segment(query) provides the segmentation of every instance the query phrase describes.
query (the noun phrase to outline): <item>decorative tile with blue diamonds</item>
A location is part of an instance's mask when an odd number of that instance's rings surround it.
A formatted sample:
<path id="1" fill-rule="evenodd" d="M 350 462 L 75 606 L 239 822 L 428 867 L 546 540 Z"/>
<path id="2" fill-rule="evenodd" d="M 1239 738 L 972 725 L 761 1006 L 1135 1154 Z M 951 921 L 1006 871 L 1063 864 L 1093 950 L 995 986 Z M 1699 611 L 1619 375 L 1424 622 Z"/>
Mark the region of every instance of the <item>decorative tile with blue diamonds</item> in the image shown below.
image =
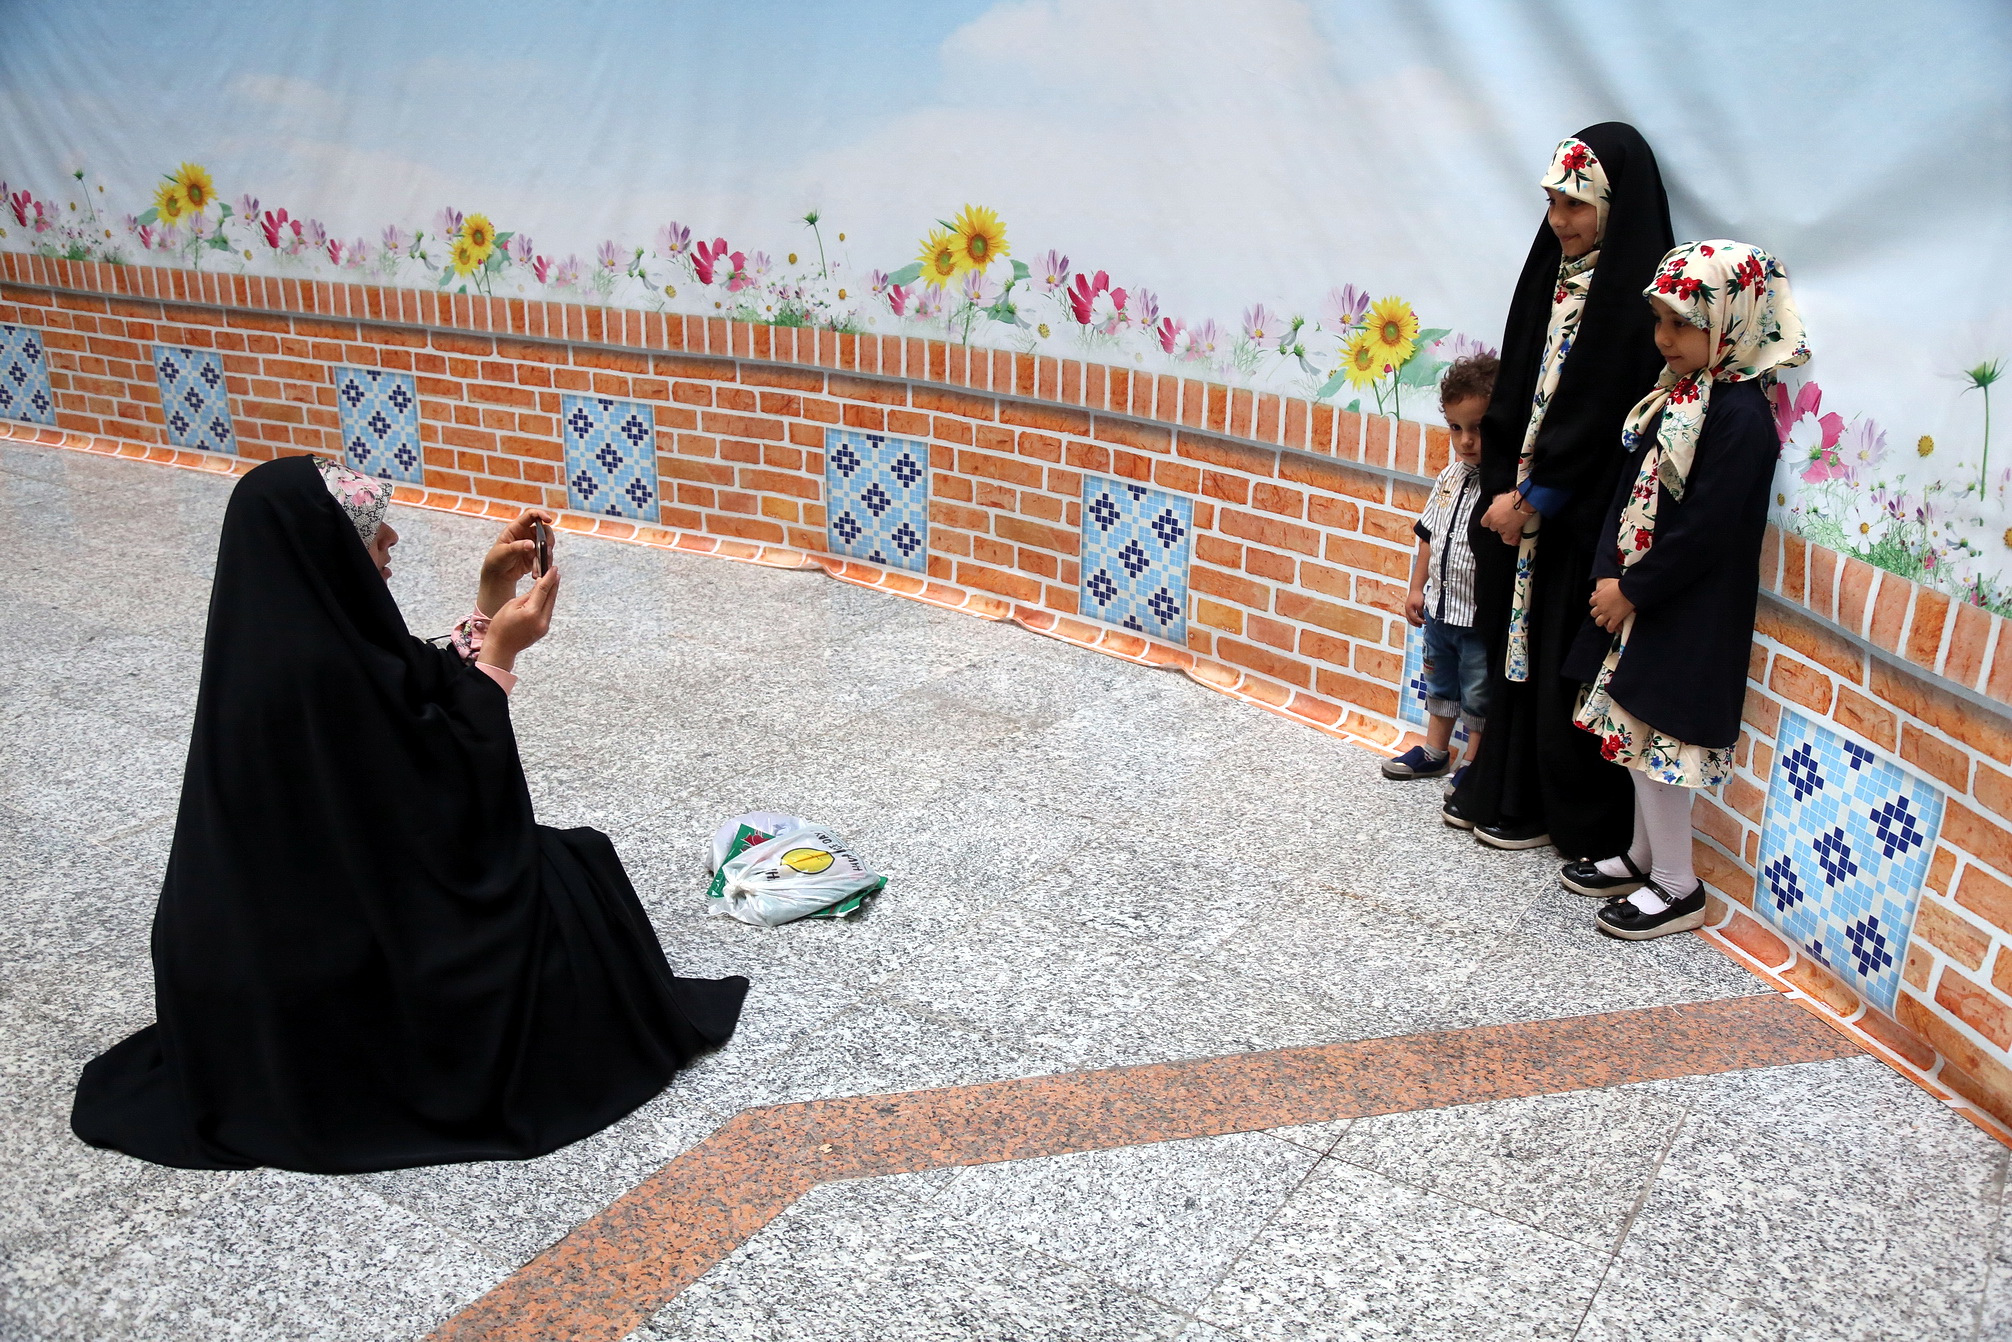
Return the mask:
<path id="1" fill-rule="evenodd" d="M 1889 1014 L 1893 1010 L 1909 935 L 1944 810 L 1944 795 L 1937 787 L 1829 726 L 1784 710 L 1768 792 L 1754 901 L 1755 910 Z"/>
<path id="2" fill-rule="evenodd" d="M 364 475 L 415 484 L 422 483 L 422 457 L 419 433 L 419 407 L 414 377 L 409 373 L 344 366 L 334 369 L 342 441 L 347 465 Z"/>
<path id="3" fill-rule="evenodd" d="M 155 365 L 164 421 L 170 443 L 179 447 L 235 454 L 235 444 L 221 355 L 214 351 L 162 345 L 155 347 Z"/>
<path id="4" fill-rule="evenodd" d="M 564 395 L 561 400 L 568 506 L 574 510 L 656 523 L 658 519 L 658 478 L 653 410 L 650 404 L 590 396 Z"/>
<path id="5" fill-rule="evenodd" d="M 927 571 L 929 464 L 928 443 L 853 430 L 827 429 L 825 442 L 828 545 L 833 553 L 920 573 Z"/>
<path id="6" fill-rule="evenodd" d="M 1085 475 L 1082 502 L 1079 613 L 1184 646 L 1188 575 L 1193 529 L 1193 503 L 1189 499 L 1121 480 Z"/>
<path id="7" fill-rule="evenodd" d="M 37 330 L 30 327 L 0 324 L 0 418 L 53 426 L 55 422 L 55 404 L 48 374 L 45 348 Z"/>
<path id="8" fill-rule="evenodd" d="M 1407 628 L 1399 709 L 1399 721 L 1422 727 L 1429 725 L 1429 716 L 1425 708 L 1426 684 L 1423 668 L 1424 628 L 1420 626 Z M 1456 720 L 1453 740 L 1466 741 L 1468 734 L 1465 720 Z"/>

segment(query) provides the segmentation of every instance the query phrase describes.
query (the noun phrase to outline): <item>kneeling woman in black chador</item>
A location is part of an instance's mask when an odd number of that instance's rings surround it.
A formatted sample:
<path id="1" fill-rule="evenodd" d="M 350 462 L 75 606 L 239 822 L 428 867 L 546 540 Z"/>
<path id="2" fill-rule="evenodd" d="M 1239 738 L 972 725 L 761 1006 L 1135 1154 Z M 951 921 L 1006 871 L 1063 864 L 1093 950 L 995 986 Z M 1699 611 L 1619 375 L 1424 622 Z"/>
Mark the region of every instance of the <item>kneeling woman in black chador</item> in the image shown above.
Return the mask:
<path id="1" fill-rule="evenodd" d="M 514 596 L 531 563 L 532 513 L 507 528 L 485 562 L 478 610 L 446 648 L 410 636 L 387 585 L 389 486 L 305 456 L 261 464 L 235 486 L 222 529 L 196 713 L 176 829 L 152 935 L 158 1020 L 86 1065 L 71 1120 L 81 1139 L 165 1165 L 193 1168 L 277 1167 L 325 1174 L 540 1155 L 597 1131 L 657 1095 L 678 1067 L 732 1035 L 748 981 L 679 979 L 672 973 L 609 839 L 592 829 L 556 830 L 536 825 L 507 710 L 513 657 L 545 632 L 557 590 L 556 571 Z"/>
<path id="2" fill-rule="evenodd" d="M 1663 364 L 1652 338 L 1654 322 L 1639 296 L 1673 241 L 1666 200 L 1654 154 L 1632 126 L 1604 122 L 1560 143 L 1541 182 L 1550 205 L 1512 296 L 1503 339 L 1500 370 L 1483 422 L 1480 480 L 1487 511 L 1477 508 L 1472 525 L 1476 573 L 1476 624 L 1488 632 L 1491 655 L 1487 727 L 1480 748 L 1444 811 L 1447 822 L 1498 848 L 1531 848 L 1550 842 L 1568 857 L 1606 856 L 1626 844 L 1632 814 L 1625 771 L 1601 758 L 1596 742 L 1572 724 L 1581 685 L 1560 667 L 1585 615 L 1599 533 L 1621 463 L 1616 445 L 1626 413 Z"/>

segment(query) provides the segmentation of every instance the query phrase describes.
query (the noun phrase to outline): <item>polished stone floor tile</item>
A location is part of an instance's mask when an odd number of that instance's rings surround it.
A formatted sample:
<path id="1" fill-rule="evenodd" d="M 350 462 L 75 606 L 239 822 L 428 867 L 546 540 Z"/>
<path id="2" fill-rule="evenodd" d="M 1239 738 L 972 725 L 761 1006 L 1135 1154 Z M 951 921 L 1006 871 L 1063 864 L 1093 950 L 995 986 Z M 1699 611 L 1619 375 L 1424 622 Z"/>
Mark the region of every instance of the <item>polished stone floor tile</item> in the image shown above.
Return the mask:
<path id="1" fill-rule="evenodd" d="M 1651 1266 L 1632 1267 L 1616 1264 L 1606 1274 L 1577 1334 L 1577 1342 L 1807 1342 L 1825 1334 L 1798 1330 L 1807 1326 L 1807 1315 L 1799 1312 L 1784 1314 L 1752 1297 L 1734 1297 L 1655 1272 Z"/>
<path id="2" fill-rule="evenodd" d="M 1257 1134 L 1241 1134 L 965 1168 L 935 1199 L 934 1205 L 992 1233 L 1071 1263 L 1181 1310 L 1195 1309 L 1317 1161 L 1313 1152 Z"/>
<path id="3" fill-rule="evenodd" d="M 1684 1109 L 1632 1086 L 1369 1117 L 1356 1120 L 1330 1151 L 1331 1156 L 1601 1251 L 1613 1249 L 1684 1117 Z"/>
<path id="4" fill-rule="evenodd" d="M 638 1342 L 1018 1342 L 1046 1338 L 1088 1342 L 1154 1342 L 1179 1336 L 1188 1318 L 1105 1279 L 972 1224 L 877 1180 L 825 1186 L 806 1196 L 656 1315 L 637 1335 Z"/>
<path id="5" fill-rule="evenodd" d="M 1331 1159 L 1292 1195 L 1197 1311 L 1198 1317 L 1254 1342 L 1337 1342 L 1386 1338 L 1571 1339 L 1599 1280 L 1606 1256 L 1523 1225 Z"/>

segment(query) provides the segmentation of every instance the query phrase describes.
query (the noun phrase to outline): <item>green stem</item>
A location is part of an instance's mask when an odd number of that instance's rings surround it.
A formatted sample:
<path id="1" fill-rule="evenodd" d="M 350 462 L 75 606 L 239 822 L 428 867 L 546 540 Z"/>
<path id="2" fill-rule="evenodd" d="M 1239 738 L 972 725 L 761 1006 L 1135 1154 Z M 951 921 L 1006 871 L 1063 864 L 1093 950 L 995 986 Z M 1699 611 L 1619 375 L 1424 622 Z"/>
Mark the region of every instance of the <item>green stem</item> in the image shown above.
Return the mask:
<path id="1" fill-rule="evenodd" d="M 1980 464 L 1980 503 L 1986 499 L 1988 487 L 1988 464 L 1990 421 L 1990 406 L 1989 383 L 1982 387 L 1985 408 L 1984 421 L 1984 435 L 1982 456 Z"/>

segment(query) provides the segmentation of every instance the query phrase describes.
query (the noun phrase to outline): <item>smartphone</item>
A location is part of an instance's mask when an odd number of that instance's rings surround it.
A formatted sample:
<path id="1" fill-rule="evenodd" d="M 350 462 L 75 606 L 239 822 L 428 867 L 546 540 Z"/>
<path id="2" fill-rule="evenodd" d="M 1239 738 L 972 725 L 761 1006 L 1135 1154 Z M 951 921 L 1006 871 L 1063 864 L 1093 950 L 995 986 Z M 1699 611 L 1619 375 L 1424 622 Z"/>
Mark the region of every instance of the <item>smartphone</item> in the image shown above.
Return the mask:
<path id="1" fill-rule="evenodd" d="M 534 519 L 532 537 L 535 547 L 533 578 L 540 578 L 550 569 L 552 557 L 552 533 L 550 527 L 541 520 Z"/>

